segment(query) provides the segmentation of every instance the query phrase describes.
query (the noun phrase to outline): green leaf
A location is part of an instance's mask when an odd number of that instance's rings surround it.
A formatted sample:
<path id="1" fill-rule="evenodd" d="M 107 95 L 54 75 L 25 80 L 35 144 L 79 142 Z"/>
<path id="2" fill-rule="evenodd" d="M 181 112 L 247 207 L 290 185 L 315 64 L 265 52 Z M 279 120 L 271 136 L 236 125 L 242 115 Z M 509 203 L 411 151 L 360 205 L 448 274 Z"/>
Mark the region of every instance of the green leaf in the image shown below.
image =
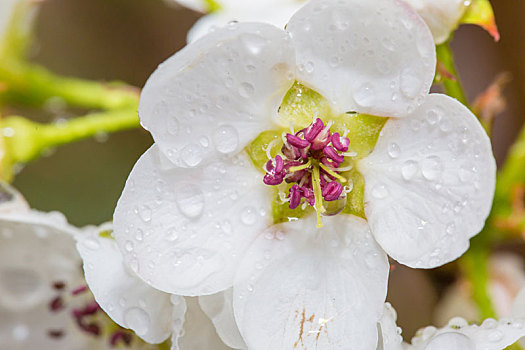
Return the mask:
<path id="1" fill-rule="evenodd" d="M 470 0 L 471 2 L 464 15 L 460 21 L 460 23 L 470 24 L 474 24 L 482 27 L 493 37 L 495 41 L 499 41 L 500 36 L 495 20 L 493 9 L 491 4 L 489 0 Z"/>

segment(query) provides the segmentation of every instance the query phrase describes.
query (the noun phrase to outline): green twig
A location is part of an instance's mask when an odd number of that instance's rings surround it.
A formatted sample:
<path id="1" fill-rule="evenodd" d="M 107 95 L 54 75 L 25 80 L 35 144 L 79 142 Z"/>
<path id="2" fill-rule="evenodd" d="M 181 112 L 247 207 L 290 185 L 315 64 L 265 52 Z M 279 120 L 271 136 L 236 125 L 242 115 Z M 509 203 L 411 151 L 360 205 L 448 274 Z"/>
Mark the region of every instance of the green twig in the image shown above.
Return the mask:
<path id="1" fill-rule="evenodd" d="M 466 106 L 469 106 L 468 101 L 465 94 L 459 79 L 454 61 L 453 53 L 450 48 L 449 42 L 446 42 L 437 46 L 436 45 L 436 50 L 438 62 L 440 62 L 448 72 L 452 74 L 456 79 L 452 79 L 447 77 L 443 77 L 443 83 L 445 90 L 448 95 L 453 97 Z"/>
<path id="2" fill-rule="evenodd" d="M 107 109 L 134 108 L 138 105 L 139 89 L 120 83 L 102 83 L 94 81 L 58 76 L 53 74 L 44 68 L 36 65 L 5 59 L 0 62 L 0 81 L 8 87 L 5 96 L 9 99 L 33 105 L 41 105 L 53 97 L 60 97 L 67 105 L 92 109 Z"/>
<path id="3" fill-rule="evenodd" d="M 0 126 L 4 136 L 4 143 L 8 154 L 12 163 L 25 163 L 34 159 L 50 148 L 88 138 L 103 133 L 108 133 L 140 127 L 136 109 L 122 109 L 90 114 L 61 123 L 49 124 L 44 124 L 36 123 L 24 118 L 15 116 L 6 118 L 0 121 Z"/>

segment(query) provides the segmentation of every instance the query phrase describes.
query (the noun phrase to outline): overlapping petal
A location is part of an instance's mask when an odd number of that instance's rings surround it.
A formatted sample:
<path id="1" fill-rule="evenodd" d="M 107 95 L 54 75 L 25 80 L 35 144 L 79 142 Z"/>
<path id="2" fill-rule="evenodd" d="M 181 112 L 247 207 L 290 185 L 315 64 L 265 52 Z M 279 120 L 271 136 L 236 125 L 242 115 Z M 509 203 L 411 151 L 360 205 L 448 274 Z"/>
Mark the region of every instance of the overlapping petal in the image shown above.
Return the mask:
<path id="1" fill-rule="evenodd" d="M 299 0 L 278 0 L 256 1 L 242 1 L 237 1 L 229 6 L 226 5 L 218 11 L 207 15 L 198 20 L 192 27 L 188 33 L 186 42 L 190 43 L 205 35 L 214 28 L 223 26 L 232 21 L 251 22 L 260 22 L 273 24 L 279 28 L 284 28 L 293 14 L 302 6 L 307 2 Z"/>
<path id="2" fill-rule="evenodd" d="M 237 157 L 212 161 L 201 167 L 189 169 L 164 167 L 169 161 L 161 162 L 163 156 L 154 145 L 139 159 L 131 173 L 116 209 L 114 217 L 115 236 L 129 266 L 145 281 L 155 287 L 166 292 L 183 295 L 193 295 L 212 294 L 231 287 L 234 274 L 242 254 L 254 237 L 272 223 L 270 193 L 261 180 L 261 176 L 244 153 Z"/>
<path id="3" fill-rule="evenodd" d="M 488 350 L 502 350 L 511 345 L 525 335 L 524 319 L 502 319 L 498 321 L 493 319 L 486 319 L 480 326 L 476 325 L 470 325 L 463 319 L 456 318 L 450 321 L 449 325 L 440 329 L 433 327 L 429 327 L 419 331 L 417 336 L 412 339 L 412 344 L 407 347 L 407 350 L 475 350 L 479 349 Z"/>
<path id="4" fill-rule="evenodd" d="M 480 231 L 490 210 L 495 184 L 495 174 L 496 168 L 489 139 L 475 116 L 465 107 L 455 100 L 445 95 L 433 94 L 428 96 L 423 105 L 405 119 L 390 119 L 384 127 L 373 152 L 358 165 L 365 178 L 365 210 L 369 224 L 376 239 L 385 251 L 396 260 L 411 267 L 426 268 L 435 267 L 455 259 L 467 249 L 469 239 Z"/>
<path id="5" fill-rule="evenodd" d="M 238 349 L 247 349 L 246 345 L 239 331 L 234 317 L 233 304 L 233 291 L 231 287 L 229 290 L 212 295 L 199 297 L 199 303 L 203 311 L 211 320 L 218 334 L 224 343 L 233 348 Z"/>
<path id="6" fill-rule="evenodd" d="M 354 111 L 387 117 L 403 117 L 408 115 L 422 100 L 428 92 L 433 80 L 436 61 L 434 44 L 429 29 L 417 14 L 407 5 L 397 0 L 362 1 L 358 0 L 339 1 L 335 0 L 311 1 L 295 14 L 287 25 L 297 51 L 298 80 L 315 89 L 331 102 L 336 111 L 343 112 Z"/>
<path id="7" fill-rule="evenodd" d="M 373 349 L 377 342 L 377 323 L 382 315 L 389 267 L 386 256 L 375 243 L 365 220 L 352 216 L 335 216 L 324 220 L 324 228 L 316 231 L 314 217 L 273 226 L 259 236 L 247 252 L 239 267 L 234 286 L 234 308 L 236 321 L 249 350 L 307 348 L 327 349 L 344 348 L 351 344 L 352 349 Z"/>
<path id="8" fill-rule="evenodd" d="M 242 23 L 219 29 L 183 49 L 166 61 L 151 75 L 142 92 L 139 114 L 142 125 L 151 132 L 160 150 L 176 165 L 182 167 L 195 167 L 221 155 L 238 153 L 261 132 L 271 128 L 276 120 L 278 108 L 286 92 L 294 82 L 295 54 L 287 33 L 268 24 Z"/>
<path id="9" fill-rule="evenodd" d="M 397 318 L 397 314 L 395 310 L 390 303 L 385 303 L 384 312 L 378 324 L 379 338 L 377 348 L 377 350 L 403 350 L 403 339 L 401 335 L 401 329 L 396 325 Z"/>
<path id="10" fill-rule="evenodd" d="M 213 324 L 201 309 L 197 298 L 186 298 L 186 302 L 188 308 L 184 325 L 184 332 L 178 340 L 178 348 L 172 347 L 173 350 L 230 350 L 231 348 L 225 345 L 221 340 L 217 334 Z"/>
<path id="11" fill-rule="evenodd" d="M 449 37 L 452 31 L 456 29 L 469 3 L 464 0 L 442 0 L 438 1 L 426 0 L 403 0 L 414 8 L 425 21 L 430 29 L 434 38 L 435 44 L 440 44 L 446 41 Z"/>
<path id="12" fill-rule="evenodd" d="M 72 318 L 66 310 L 51 312 L 48 304 L 56 297 L 57 293 L 53 286 L 57 281 L 73 289 L 84 282 L 80 268 L 80 258 L 76 251 L 73 235 L 79 231 L 69 225 L 60 213 L 44 213 L 27 210 L 5 212 L 0 208 L 0 347 L 4 349 L 21 350 L 37 348 L 50 349 L 59 347 L 75 350 L 94 348 L 105 348 L 99 341 L 79 332 Z M 48 334 L 52 330 L 60 330 L 63 335 L 60 339 L 53 338 Z"/>
<path id="13" fill-rule="evenodd" d="M 170 302 L 170 295 L 157 290 L 148 285 L 125 266 L 122 256 L 114 239 L 99 237 L 98 230 L 80 236 L 77 248 L 83 260 L 86 280 L 100 307 L 117 323 L 122 327 L 131 329 L 140 337 L 150 343 L 162 343 L 172 332 L 172 306 Z M 180 315 L 174 315 L 183 320 L 186 307 L 178 308 Z M 180 297 L 180 302 L 184 303 L 184 298 Z"/>

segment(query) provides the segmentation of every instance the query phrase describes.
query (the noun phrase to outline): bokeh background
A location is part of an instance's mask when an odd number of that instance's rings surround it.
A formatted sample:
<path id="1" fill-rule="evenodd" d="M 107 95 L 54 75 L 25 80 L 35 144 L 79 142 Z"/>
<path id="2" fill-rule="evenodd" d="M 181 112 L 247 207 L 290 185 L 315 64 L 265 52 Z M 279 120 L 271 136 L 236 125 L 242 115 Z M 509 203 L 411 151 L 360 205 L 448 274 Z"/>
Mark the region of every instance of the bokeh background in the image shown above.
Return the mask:
<path id="1" fill-rule="evenodd" d="M 184 46 L 186 32 L 199 17 L 197 13 L 160 0 L 45 0 L 36 20 L 36 37 L 31 59 L 59 74 L 99 80 L 119 80 L 141 87 L 158 64 Z M 98 224 L 110 220 L 115 206 L 127 176 L 136 160 L 152 143 L 151 137 L 144 130 L 133 130 L 71 144 L 52 151 L 44 157 L 27 165 L 19 172 L 14 184 L 26 197 L 33 207 L 45 211 L 60 210 L 76 225 Z M 497 44 L 481 28 L 463 25 L 456 33 L 452 46 L 456 56 L 459 73 L 470 101 L 487 88 L 499 72 L 509 72 L 513 78 L 504 91 L 508 108 L 496 120 L 494 127 L 494 151 L 500 164 L 525 117 L 525 27 L 523 20 L 525 1 L 509 0 L 494 0 L 493 5 L 502 40 Z M 399 324 L 403 327 L 405 338 L 410 338 L 416 329 L 435 321 L 435 304 L 446 286 L 454 280 L 454 275 L 448 274 L 446 268 L 431 272 L 413 270 L 396 265 L 392 272 L 388 299 L 395 305 L 399 315 Z M 45 111 L 22 110 L 15 107 L 12 111 L 45 122 L 72 117 L 83 112 L 63 109 L 59 101 L 51 100 Z"/>

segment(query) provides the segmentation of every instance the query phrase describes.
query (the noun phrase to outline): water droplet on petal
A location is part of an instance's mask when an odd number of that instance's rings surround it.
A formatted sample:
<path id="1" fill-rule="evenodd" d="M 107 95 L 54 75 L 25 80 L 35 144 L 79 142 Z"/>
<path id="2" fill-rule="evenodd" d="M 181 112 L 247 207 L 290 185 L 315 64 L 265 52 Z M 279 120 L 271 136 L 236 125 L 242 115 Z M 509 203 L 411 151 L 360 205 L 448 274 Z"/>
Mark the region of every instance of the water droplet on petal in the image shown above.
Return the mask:
<path id="1" fill-rule="evenodd" d="M 150 222 L 152 218 L 152 211 L 150 207 L 146 205 L 142 205 L 144 206 L 139 207 L 138 212 L 139 215 L 142 220 L 146 223 Z"/>
<path id="2" fill-rule="evenodd" d="M 441 173 L 443 169 L 442 168 L 442 163 L 440 158 L 436 156 L 430 156 L 426 158 L 425 158 L 422 163 L 422 174 L 424 178 L 430 181 L 437 179 Z"/>
<path id="3" fill-rule="evenodd" d="M 404 69 L 401 75 L 400 82 L 400 89 L 402 94 L 411 99 L 415 98 L 421 91 L 422 84 L 423 82 L 417 75 L 411 67 L 409 67 Z"/>
<path id="4" fill-rule="evenodd" d="M 133 307 L 125 311 L 124 316 L 124 322 L 127 327 L 135 331 L 137 335 L 142 336 L 146 334 L 149 330 L 151 321 L 149 315 L 142 309 L 137 307 Z"/>
<path id="5" fill-rule="evenodd" d="M 201 189 L 197 185 L 191 184 L 184 185 L 186 186 L 181 186 L 176 193 L 176 203 L 180 211 L 186 216 L 190 218 L 195 218 L 199 216 L 202 212 L 204 208 L 204 195 Z"/>
<path id="6" fill-rule="evenodd" d="M 368 107 L 373 105 L 375 98 L 375 92 L 371 84 L 366 83 L 362 85 L 355 91 L 354 95 L 354 99 L 357 104 L 364 107 Z"/>
<path id="7" fill-rule="evenodd" d="M 425 348 L 425 350 L 434 350 L 453 349 L 470 350 L 474 350 L 475 346 L 471 339 L 464 335 L 460 333 L 454 332 L 448 332 L 439 334 L 431 338 L 429 342 Z"/>
<path id="8" fill-rule="evenodd" d="M 198 165 L 202 161 L 203 153 L 202 155 L 202 150 L 200 146 L 196 144 L 190 144 L 186 146 L 181 150 L 181 156 L 182 160 L 186 165 L 190 167 L 194 167 Z"/>
<path id="9" fill-rule="evenodd" d="M 383 185 L 376 185 L 372 190 L 372 196 L 377 199 L 383 199 L 387 197 L 389 193 L 388 192 L 387 188 Z"/>
<path id="10" fill-rule="evenodd" d="M 129 265 L 129 266 L 133 272 L 138 273 L 139 269 L 139 263 L 137 259 L 134 258 L 130 260 Z"/>
<path id="11" fill-rule="evenodd" d="M 402 177 L 406 180 L 408 181 L 412 179 L 416 173 L 418 169 L 418 164 L 417 162 L 412 160 L 408 160 L 403 164 L 401 169 Z"/>
<path id="12" fill-rule="evenodd" d="M 100 248 L 100 244 L 95 238 L 89 237 L 82 241 L 82 244 L 87 248 L 92 250 L 96 250 Z"/>
<path id="13" fill-rule="evenodd" d="M 391 158 L 395 158 L 399 157 L 401 152 L 400 147 L 397 143 L 390 143 L 388 147 L 388 153 Z"/>
<path id="14" fill-rule="evenodd" d="M 241 82 L 239 89 L 239 93 L 242 97 L 247 98 L 249 98 L 253 96 L 255 92 L 255 87 L 251 84 L 247 82 L 243 82 L 242 84 Z"/>
<path id="15" fill-rule="evenodd" d="M 256 219 L 256 214 L 257 216 L 255 209 L 251 207 L 248 207 L 244 209 L 241 214 L 241 221 L 246 225 L 252 225 L 255 223 Z"/>
<path id="16" fill-rule="evenodd" d="M 233 127 L 229 125 L 223 125 L 216 130 L 214 134 L 213 140 L 216 148 L 218 152 L 225 154 L 235 151 L 239 144 L 239 139 L 237 130 Z"/>

